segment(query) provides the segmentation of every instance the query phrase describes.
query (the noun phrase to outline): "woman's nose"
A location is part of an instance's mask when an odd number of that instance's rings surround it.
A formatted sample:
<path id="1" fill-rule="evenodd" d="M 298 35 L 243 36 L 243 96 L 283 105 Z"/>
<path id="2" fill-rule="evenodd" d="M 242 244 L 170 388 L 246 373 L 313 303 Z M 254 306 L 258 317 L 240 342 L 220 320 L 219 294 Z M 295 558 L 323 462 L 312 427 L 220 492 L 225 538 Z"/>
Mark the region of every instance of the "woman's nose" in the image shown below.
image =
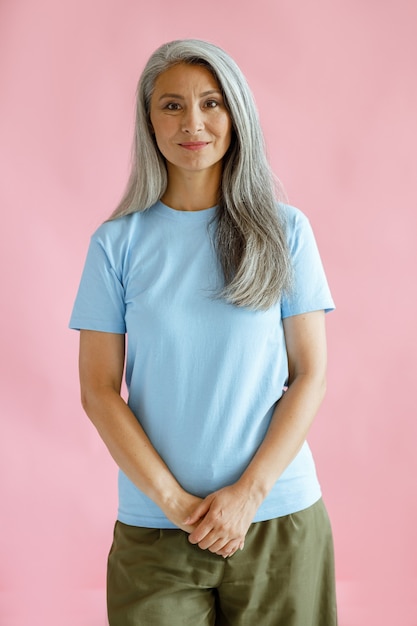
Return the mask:
<path id="1" fill-rule="evenodd" d="M 204 128 L 204 124 L 202 112 L 199 106 L 190 107 L 185 110 L 182 121 L 182 130 L 187 133 L 193 135 L 199 132 Z"/>

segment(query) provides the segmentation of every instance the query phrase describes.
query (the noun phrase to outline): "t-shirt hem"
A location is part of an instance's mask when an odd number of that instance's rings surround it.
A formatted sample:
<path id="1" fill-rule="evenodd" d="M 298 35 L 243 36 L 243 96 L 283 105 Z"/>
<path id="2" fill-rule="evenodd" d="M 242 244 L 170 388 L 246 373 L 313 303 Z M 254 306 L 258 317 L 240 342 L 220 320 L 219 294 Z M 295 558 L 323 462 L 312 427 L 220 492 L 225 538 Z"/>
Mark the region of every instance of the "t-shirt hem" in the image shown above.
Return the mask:
<path id="1" fill-rule="evenodd" d="M 89 330 L 119 334 L 125 334 L 126 330 L 124 326 L 119 324 L 110 323 L 102 320 L 87 320 L 80 318 L 75 317 L 70 319 L 69 328 L 75 330 Z"/>
<path id="2" fill-rule="evenodd" d="M 298 315 L 300 315 L 322 310 L 327 314 L 335 310 L 335 306 L 334 303 L 324 303 L 320 305 L 303 306 L 298 309 L 282 311 L 281 316 L 282 319 Z"/>

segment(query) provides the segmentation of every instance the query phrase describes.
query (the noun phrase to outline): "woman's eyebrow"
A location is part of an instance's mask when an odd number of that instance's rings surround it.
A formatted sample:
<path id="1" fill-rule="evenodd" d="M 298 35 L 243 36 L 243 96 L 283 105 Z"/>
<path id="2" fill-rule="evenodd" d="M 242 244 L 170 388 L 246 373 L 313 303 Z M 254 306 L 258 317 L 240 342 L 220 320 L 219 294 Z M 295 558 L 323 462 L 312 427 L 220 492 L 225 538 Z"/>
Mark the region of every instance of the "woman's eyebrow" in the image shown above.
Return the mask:
<path id="1" fill-rule="evenodd" d="M 164 93 L 159 97 L 159 101 L 165 98 L 174 98 L 182 100 L 184 100 L 184 96 L 174 93 Z M 217 89 L 213 89 L 201 93 L 199 97 L 204 97 L 209 95 L 216 94 L 221 95 L 221 92 Z"/>

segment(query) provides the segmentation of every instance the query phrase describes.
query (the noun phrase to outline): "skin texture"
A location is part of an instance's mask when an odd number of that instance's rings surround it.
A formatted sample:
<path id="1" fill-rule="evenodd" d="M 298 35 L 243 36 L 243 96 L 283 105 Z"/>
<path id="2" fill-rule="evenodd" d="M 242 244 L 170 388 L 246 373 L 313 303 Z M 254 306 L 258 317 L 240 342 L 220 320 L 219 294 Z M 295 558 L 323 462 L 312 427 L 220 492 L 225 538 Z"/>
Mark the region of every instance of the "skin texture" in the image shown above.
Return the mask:
<path id="1" fill-rule="evenodd" d="M 165 158 L 168 172 L 168 187 L 162 199 L 167 205 L 179 210 L 197 210 L 214 206 L 217 202 L 217 196 L 222 170 L 222 160 L 231 142 L 232 126 L 230 116 L 225 106 L 219 85 L 211 73 L 205 67 L 180 64 L 174 66 L 159 76 L 151 99 L 150 120 L 158 148 Z"/>
<path id="2" fill-rule="evenodd" d="M 244 545 L 245 536 L 259 506 L 276 481 L 301 448 L 325 392 L 326 347 L 324 311 L 318 311 L 285 319 L 283 323 L 287 347 L 290 377 L 288 390 L 278 404 L 265 439 L 249 465 L 236 483 L 219 490 L 202 499 L 185 491 L 158 455 L 134 415 L 120 395 L 125 353 L 124 335 L 84 330 L 80 334 L 80 376 L 82 404 L 117 464 L 136 486 L 154 501 L 174 524 L 188 533 L 190 542 L 224 557 L 230 556 Z M 150 120 L 157 145 L 167 161 L 168 185 L 162 200 L 175 210 L 199 210 L 216 205 L 221 178 L 223 157 L 231 142 L 232 124 L 216 80 L 206 68 L 181 64 L 170 68 L 157 79 L 151 102 Z"/>

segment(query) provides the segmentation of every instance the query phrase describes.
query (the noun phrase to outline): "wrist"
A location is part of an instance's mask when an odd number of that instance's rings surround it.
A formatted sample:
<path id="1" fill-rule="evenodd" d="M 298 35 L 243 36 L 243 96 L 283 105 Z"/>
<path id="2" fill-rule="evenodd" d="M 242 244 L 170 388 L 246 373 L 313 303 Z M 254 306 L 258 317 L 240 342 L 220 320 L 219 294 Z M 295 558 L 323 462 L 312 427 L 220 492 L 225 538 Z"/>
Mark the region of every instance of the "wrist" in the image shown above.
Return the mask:
<path id="1" fill-rule="evenodd" d="M 258 477 L 253 475 L 246 471 L 237 482 L 236 485 L 244 491 L 246 495 L 247 499 L 253 501 L 257 508 L 261 505 L 263 501 L 266 497 L 272 486 L 273 485 L 269 486 L 266 482 L 262 480 Z"/>
<path id="2" fill-rule="evenodd" d="M 196 507 L 201 501 L 201 499 L 188 493 L 177 483 L 175 485 L 171 485 L 160 493 L 159 499 L 155 501 L 168 519 L 180 528 L 188 533 L 192 532 L 195 526 L 185 522 L 193 514 Z"/>
<path id="3" fill-rule="evenodd" d="M 169 476 L 154 484 L 153 489 L 153 493 L 150 497 L 166 514 L 176 509 L 184 496 L 185 492 L 173 476 Z"/>

